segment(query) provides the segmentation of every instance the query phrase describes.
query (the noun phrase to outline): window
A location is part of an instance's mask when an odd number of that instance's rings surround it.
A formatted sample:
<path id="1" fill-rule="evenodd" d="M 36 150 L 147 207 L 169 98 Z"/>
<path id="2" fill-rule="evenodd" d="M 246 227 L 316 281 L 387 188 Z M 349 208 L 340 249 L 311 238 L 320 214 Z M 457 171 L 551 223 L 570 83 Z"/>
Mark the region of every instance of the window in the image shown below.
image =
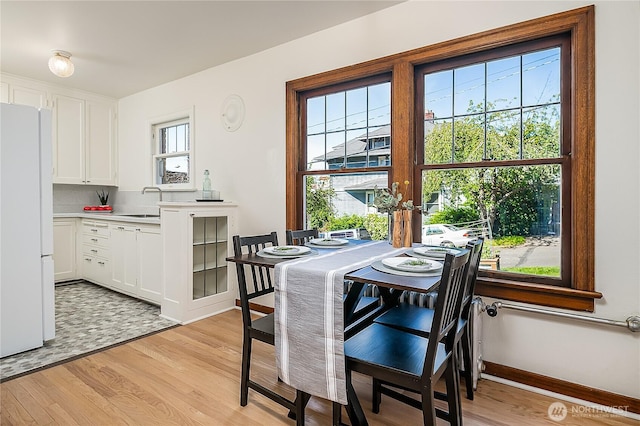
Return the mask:
<path id="1" fill-rule="evenodd" d="M 423 185 L 413 185 L 412 200 L 419 200 L 425 212 L 425 226 L 430 224 L 429 217 L 446 209 L 469 207 L 483 214 L 499 235 L 534 234 L 552 236 L 558 241 L 553 271 L 509 270 L 481 270 L 476 289 L 480 295 L 569 309 L 593 311 L 594 299 L 603 296 L 594 290 L 594 43 L 594 6 L 589 6 L 480 33 L 300 79 L 287 83 L 287 228 L 296 229 L 306 225 L 305 188 L 316 185 L 310 178 L 332 182 L 331 175 L 382 172 L 378 187 L 410 179 Z M 375 77 L 384 72 L 391 90 L 389 134 L 381 134 L 382 126 L 352 135 L 346 124 L 352 112 L 346 107 L 334 118 L 327 104 L 348 105 L 348 91 L 376 85 L 367 81 Z M 318 116 L 324 115 L 324 131 L 308 127 L 307 101 L 318 95 Z M 345 191 L 361 187 L 363 183 L 354 182 L 344 186 Z M 350 150 L 352 140 L 358 140 L 362 150 Z M 418 220 L 413 236 L 423 235 Z M 330 131 L 335 118 L 340 127 Z M 333 142 L 334 133 L 343 139 Z M 389 136 L 389 144 L 382 138 Z"/>
<path id="2" fill-rule="evenodd" d="M 158 186 L 164 189 L 169 189 L 192 188 L 191 161 L 191 151 L 192 147 L 190 127 L 190 121 L 188 117 L 168 122 L 159 123 L 153 126 L 153 140 L 155 149 L 155 153 L 153 157 L 154 185 Z"/>
<path id="3" fill-rule="evenodd" d="M 571 191 L 571 133 L 561 131 L 568 128 L 571 106 L 570 94 L 571 76 L 560 69 L 570 69 L 570 35 L 565 34 L 433 63 L 416 68 L 416 92 L 422 101 L 417 105 L 418 115 L 425 119 L 417 135 L 416 151 L 422 160 L 417 168 L 421 173 L 423 194 L 438 193 L 442 208 L 452 215 L 481 223 L 492 232 L 486 234 L 485 257 L 498 258 L 501 248 L 495 241 L 523 242 L 544 245 L 545 259 L 508 255 L 501 259 L 499 271 L 492 271 L 493 276 L 520 281 L 531 281 L 565 287 L 571 287 L 571 272 L 569 254 L 570 229 L 571 206 L 562 195 Z M 516 252 L 515 248 L 505 247 L 503 253 Z M 440 218 L 436 212 L 426 217 Z"/>
<path id="4" fill-rule="evenodd" d="M 301 222 L 305 228 L 317 228 L 323 231 L 337 231 L 362 228 L 366 217 L 370 214 L 375 215 L 376 211 L 370 211 L 374 187 L 387 185 L 387 171 L 391 163 L 391 87 L 388 74 L 368 79 L 306 92 L 301 95 L 301 116 L 303 123 L 302 146 L 304 162 L 300 163 L 299 175 L 305 183 L 302 197 Z M 356 235 L 353 231 L 344 235 Z M 380 223 L 387 220 L 379 217 Z"/>

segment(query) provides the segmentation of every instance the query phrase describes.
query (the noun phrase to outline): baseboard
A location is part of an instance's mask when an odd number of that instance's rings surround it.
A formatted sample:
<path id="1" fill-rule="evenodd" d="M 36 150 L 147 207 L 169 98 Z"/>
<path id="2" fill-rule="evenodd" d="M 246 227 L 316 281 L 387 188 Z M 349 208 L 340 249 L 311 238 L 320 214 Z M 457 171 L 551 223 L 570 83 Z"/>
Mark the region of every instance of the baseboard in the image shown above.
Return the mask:
<path id="1" fill-rule="evenodd" d="M 607 407 L 625 407 L 628 412 L 640 414 L 640 399 L 635 398 L 585 386 L 514 368 L 486 361 L 484 361 L 484 368 L 483 373 L 533 387 L 568 396 L 574 398 L 595 403 Z"/>
<path id="2" fill-rule="evenodd" d="M 274 308 L 272 307 L 254 303 L 249 303 L 250 310 L 266 314 L 270 314 L 274 312 Z M 239 307 L 241 306 L 240 304 L 240 300 L 236 299 L 235 305 Z"/>

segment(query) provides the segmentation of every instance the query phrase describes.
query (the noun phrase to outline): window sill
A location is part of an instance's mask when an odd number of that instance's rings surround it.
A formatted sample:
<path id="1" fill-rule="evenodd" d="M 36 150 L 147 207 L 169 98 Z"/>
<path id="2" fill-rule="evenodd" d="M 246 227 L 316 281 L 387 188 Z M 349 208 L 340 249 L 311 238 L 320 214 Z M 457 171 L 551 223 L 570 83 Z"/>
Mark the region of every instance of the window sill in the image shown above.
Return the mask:
<path id="1" fill-rule="evenodd" d="M 585 291 L 546 285 L 524 283 L 478 276 L 475 292 L 477 295 L 545 306 L 581 311 L 594 312 L 594 300 L 602 298 L 602 294 L 597 292 Z"/>

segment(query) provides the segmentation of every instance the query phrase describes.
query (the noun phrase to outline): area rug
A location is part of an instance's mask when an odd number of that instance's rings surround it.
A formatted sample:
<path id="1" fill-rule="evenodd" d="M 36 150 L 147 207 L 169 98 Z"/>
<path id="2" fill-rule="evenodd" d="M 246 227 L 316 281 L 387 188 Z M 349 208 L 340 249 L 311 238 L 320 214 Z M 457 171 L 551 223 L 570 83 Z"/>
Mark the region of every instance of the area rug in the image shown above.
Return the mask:
<path id="1" fill-rule="evenodd" d="M 176 326 L 178 323 L 159 317 L 160 307 L 132 298 L 85 281 L 78 281 L 64 285 L 57 285 L 55 291 L 56 315 L 56 337 L 40 348 L 0 359 L 0 383 L 8 380 L 84 356 Z"/>

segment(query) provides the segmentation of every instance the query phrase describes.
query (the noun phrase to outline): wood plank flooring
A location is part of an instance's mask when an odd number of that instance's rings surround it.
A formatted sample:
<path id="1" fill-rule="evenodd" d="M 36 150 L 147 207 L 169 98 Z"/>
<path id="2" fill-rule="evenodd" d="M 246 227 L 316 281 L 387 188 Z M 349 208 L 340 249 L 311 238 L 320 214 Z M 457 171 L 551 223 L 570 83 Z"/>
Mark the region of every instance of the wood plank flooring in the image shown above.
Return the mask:
<path id="1" fill-rule="evenodd" d="M 188 325 L 175 328 L 61 365 L 0 384 L 1 398 L 0 422 L 3 426 L 32 424 L 42 425 L 293 425 L 285 408 L 250 390 L 248 406 L 239 406 L 239 386 L 242 332 L 240 311 L 234 310 Z M 463 399 L 464 424 L 474 426 L 549 425 L 638 425 L 636 420 L 614 415 L 578 417 L 570 413 L 562 422 L 551 421 L 547 416 L 548 407 L 555 399 L 487 380 L 481 380 L 474 402 Z M 354 384 L 371 425 L 418 425 L 422 423 L 420 411 L 383 396 L 380 414 L 370 412 L 370 381 L 366 376 L 354 375 Z M 294 392 L 276 379 L 273 347 L 255 342 L 251 376 L 292 397 Z M 306 425 L 331 425 L 331 404 L 313 397 L 306 410 Z M 570 411 L 573 404 L 564 402 Z"/>

